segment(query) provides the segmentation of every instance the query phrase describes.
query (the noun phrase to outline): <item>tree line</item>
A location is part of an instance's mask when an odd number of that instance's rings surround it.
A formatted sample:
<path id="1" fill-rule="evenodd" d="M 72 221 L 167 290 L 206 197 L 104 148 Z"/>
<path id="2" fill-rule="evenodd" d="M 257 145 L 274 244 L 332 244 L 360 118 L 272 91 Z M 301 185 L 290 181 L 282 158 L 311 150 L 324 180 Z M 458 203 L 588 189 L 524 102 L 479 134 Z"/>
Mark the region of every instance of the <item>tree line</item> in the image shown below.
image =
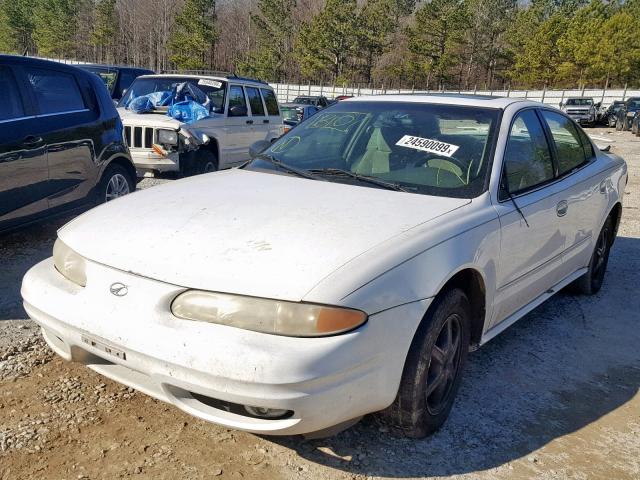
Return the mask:
<path id="1" fill-rule="evenodd" d="M 0 0 L 0 51 L 94 62 L 138 65 L 159 71 L 218 70 L 231 71 L 272 81 L 306 82 L 396 87 L 481 89 L 520 88 L 609 87 L 640 84 L 640 0 L 532 0 L 525 2 L 515 0 L 103 0 Z"/>

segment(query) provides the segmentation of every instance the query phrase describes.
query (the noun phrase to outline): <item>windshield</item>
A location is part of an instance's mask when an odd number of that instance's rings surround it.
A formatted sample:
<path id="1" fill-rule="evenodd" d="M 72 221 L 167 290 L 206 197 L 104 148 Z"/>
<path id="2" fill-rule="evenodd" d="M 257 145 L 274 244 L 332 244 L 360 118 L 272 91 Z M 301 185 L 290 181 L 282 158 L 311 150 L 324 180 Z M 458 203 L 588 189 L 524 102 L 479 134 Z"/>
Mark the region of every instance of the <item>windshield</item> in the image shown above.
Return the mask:
<path id="1" fill-rule="evenodd" d="M 398 102 L 375 102 L 359 101 L 340 103 L 319 112 L 273 144 L 262 156 L 253 160 L 246 168 L 261 170 L 273 170 L 278 168 L 267 157 L 300 170 L 311 170 L 325 180 L 366 185 L 352 175 L 335 176 L 335 168 L 362 177 L 372 177 L 401 187 L 409 192 L 445 196 L 472 198 L 484 191 L 489 168 L 490 153 L 500 110 L 475 107 Z"/>
<path id="2" fill-rule="evenodd" d="M 308 105 L 315 105 L 316 99 L 312 97 L 296 97 L 293 102 L 294 103 Z"/>
<path id="3" fill-rule="evenodd" d="M 593 105 L 593 99 L 587 98 L 589 99 L 580 98 L 578 99 L 568 99 L 566 103 L 566 105 L 571 106 L 589 106 Z"/>
<path id="4" fill-rule="evenodd" d="M 187 77 L 183 78 L 179 77 L 138 77 L 131 85 L 126 93 L 118 103 L 118 107 L 127 107 L 132 100 L 138 97 L 160 91 L 170 91 L 180 83 L 188 82 L 204 92 L 210 99 L 212 103 L 211 111 L 215 113 L 224 113 L 225 89 L 226 82 L 210 79 L 200 79 Z"/>
<path id="5" fill-rule="evenodd" d="M 112 92 L 116 81 L 117 75 L 117 71 L 98 67 L 79 67 L 85 70 L 95 74 L 99 76 L 105 84 L 110 93 Z"/>
<path id="6" fill-rule="evenodd" d="M 635 110 L 636 109 L 640 109 L 640 99 L 636 99 L 632 100 L 629 100 L 627 104 L 627 108 Z"/>

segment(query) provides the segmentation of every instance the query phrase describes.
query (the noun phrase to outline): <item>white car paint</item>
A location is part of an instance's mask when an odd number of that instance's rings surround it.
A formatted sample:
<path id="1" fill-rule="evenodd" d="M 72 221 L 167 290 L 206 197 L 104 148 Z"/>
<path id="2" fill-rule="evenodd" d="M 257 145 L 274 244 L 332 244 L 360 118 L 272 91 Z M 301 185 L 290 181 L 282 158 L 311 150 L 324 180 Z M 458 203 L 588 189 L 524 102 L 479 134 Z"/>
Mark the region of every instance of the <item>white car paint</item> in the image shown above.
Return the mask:
<path id="1" fill-rule="evenodd" d="M 35 266 L 24 278 L 22 290 L 26 312 L 41 325 L 48 344 L 65 359 L 80 361 L 102 374 L 171 403 L 195 416 L 234 428 L 269 434 L 293 434 L 314 432 L 387 407 L 395 398 L 410 342 L 433 299 L 456 273 L 469 268 L 481 275 L 486 308 L 476 312 L 480 328 L 472 346 L 482 344 L 586 271 L 597 234 L 614 207 L 621 202 L 627 175 L 623 159 L 596 150 L 596 159 L 565 177 L 515 198 L 528 223 L 528 227 L 511 200 L 500 200 L 498 194 L 503 156 L 512 118 L 524 108 L 544 108 L 537 103 L 508 99 L 408 96 L 386 96 L 365 100 L 490 106 L 504 110 L 487 191 L 472 200 L 444 198 L 317 181 L 282 175 L 236 170 L 195 177 L 127 196 L 84 214 L 60 230 L 59 238 L 87 260 L 87 287 L 76 286 L 57 272 L 50 259 Z M 181 320 L 171 314 L 170 305 L 178 294 L 192 288 L 285 300 L 352 307 L 370 315 L 366 324 L 346 334 L 319 338 L 291 338 L 205 323 Z M 277 420 L 257 419 L 224 411 L 196 400 L 189 391 L 238 404 L 293 410 L 292 418 Z M 126 359 L 115 358 L 83 340 L 84 335 L 126 354 Z M 128 286 L 128 296 L 118 298 L 108 292 L 115 282 Z M 567 202 L 568 213 L 560 218 L 555 210 L 561 202 Z"/>
<path id="2" fill-rule="evenodd" d="M 257 116 L 252 112 L 247 98 L 245 98 L 248 114 L 242 117 L 229 117 L 229 88 L 233 86 L 272 90 L 267 84 L 247 79 L 201 75 L 146 75 L 137 78 L 142 80 L 154 77 L 183 79 L 188 78 L 221 82 L 226 85 L 224 113 L 213 113 L 209 116 L 190 125 L 185 124 L 168 116 L 163 112 L 138 114 L 123 107 L 117 109 L 124 126 L 132 128 L 137 127 L 181 131 L 186 134 L 192 133 L 200 139 L 204 133 L 208 138 L 209 144 L 217 154 L 219 169 L 231 168 L 249 160 L 249 146 L 260 140 L 273 141 L 284 133 L 284 125 L 281 115 L 269 115 L 263 100 L 264 116 Z M 130 152 L 140 176 L 155 172 L 180 172 L 180 156 L 178 152 L 171 152 L 167 155 L 161 155 L 148 146 L 139 147 L 131 143 Z"/>

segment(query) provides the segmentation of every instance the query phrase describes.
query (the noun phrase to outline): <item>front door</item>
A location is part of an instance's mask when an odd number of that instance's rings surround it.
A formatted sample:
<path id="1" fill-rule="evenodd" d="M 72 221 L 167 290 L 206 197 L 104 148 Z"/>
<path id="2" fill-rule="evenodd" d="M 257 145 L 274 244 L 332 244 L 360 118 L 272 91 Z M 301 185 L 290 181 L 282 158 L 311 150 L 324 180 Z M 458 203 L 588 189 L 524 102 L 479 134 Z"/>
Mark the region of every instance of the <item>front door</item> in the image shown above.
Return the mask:
<path id="1" fill-rule="evenodd" d="M 0 65 L 0 229 L 8 228 L 41 215 L 48 207 L 49 183 L 46 148 L 42 137 L 33 133 L 37 122 L 26 91 L 20 87 L 13 69 L 6 65 Z"/>
<path id="2" fill-rule="evenodd" d="M 519 113 L 513 122 L 503 160 L 502 183 L 500 201 L 496 207 L 501 227 L 501 251 L 497 269 L 497 289 L 494 306 L 493 326 L 497 324 L 539 296 L 560 280 L 562 261 L 565 239 L 560 229 L 558 209 L 562 207 L 563 193 L 554 181 L 555 169 L 550 148 L 538 115 L 533 108 Z"/>

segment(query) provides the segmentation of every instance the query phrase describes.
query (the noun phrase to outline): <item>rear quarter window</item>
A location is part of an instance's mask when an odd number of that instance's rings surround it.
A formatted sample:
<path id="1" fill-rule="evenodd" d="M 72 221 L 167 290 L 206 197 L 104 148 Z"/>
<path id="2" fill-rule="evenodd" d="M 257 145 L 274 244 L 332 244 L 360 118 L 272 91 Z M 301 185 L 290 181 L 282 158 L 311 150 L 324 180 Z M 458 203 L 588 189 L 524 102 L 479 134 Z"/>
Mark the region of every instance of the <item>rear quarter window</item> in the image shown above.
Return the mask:
<path id="1" fill-rule="evenodd" d="M 275 94 L 272 90 L 266 89 L 260 89 L 267 109 L 268 115 L 273 116 L 280 116 L 277 99 Z"/>

